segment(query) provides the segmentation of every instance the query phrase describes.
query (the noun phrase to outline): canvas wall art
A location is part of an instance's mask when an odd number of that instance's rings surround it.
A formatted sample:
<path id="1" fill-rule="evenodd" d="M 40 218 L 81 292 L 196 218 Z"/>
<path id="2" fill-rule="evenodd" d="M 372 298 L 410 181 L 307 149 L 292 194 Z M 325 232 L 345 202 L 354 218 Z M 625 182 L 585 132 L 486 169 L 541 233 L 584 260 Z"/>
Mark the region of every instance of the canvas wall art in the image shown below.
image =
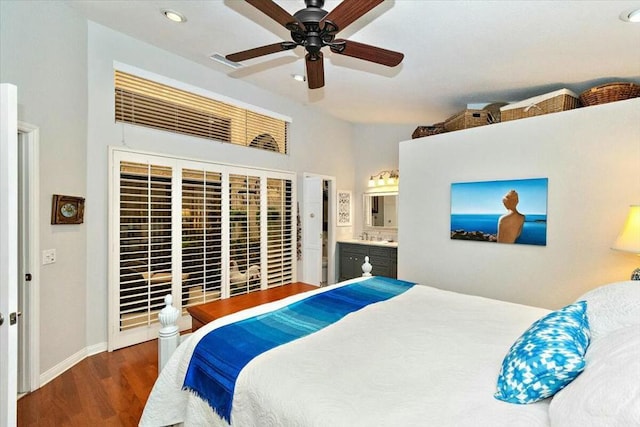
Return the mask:
<path id="1" fill-rule="evenodd" d="M 548 178 L 456 183 L 451 184 L 451 216 L 450 227 L 451 239 L 536 245 L 546 246 L 547 224 L 547 204 Z"/>

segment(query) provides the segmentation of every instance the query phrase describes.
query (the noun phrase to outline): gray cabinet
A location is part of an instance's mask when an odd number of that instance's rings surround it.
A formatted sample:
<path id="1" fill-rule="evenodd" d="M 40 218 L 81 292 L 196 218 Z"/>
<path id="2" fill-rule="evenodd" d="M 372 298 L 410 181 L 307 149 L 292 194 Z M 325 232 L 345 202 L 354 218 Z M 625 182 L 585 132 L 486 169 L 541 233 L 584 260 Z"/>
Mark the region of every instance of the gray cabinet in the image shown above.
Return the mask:
<path id="1" fill-rule="evenodd" d="M 372 264 L 372 269 L 371 274 L 377 276 L 381 276 L 397 278 L 397 248 L 353 243 L 343 243 L 338 243 L 339 275 L 340 281 L 362 276 L 362 266 L 365 256 L 369 256 L 370 264 Z"/>

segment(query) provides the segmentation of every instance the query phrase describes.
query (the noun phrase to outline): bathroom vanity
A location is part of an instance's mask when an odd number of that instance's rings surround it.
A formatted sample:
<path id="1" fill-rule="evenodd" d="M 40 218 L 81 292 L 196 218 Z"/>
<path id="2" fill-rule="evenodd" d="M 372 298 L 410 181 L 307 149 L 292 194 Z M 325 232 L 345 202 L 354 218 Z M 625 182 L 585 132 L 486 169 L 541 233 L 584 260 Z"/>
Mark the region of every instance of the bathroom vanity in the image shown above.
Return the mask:
<path id="1" fill-rule="evenodd" d="M 338 265 L 339 282 L 345 280 L 361 276 L 365 256 L 369 256 L 369 261 L 372 266 L 371 274 L 377 276 L 381 276 L 397 278 L 397 242 L 391 242 L 375 241 L 357 240 L 351 240 L 339 241 L 337 245 Z"/>

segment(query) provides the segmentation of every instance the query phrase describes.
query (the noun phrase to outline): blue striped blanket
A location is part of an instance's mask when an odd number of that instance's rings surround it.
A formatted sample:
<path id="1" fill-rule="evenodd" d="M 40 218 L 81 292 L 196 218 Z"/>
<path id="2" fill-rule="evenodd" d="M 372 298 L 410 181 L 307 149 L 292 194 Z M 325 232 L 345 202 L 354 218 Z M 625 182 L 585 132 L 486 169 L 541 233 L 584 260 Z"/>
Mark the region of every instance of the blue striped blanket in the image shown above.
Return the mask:
<path id="1" fill-rule="evenodd" d="M 415 284 L 382 277 L 373 277 L 368 279 L 316 294 L 276 310 L 239 321 L 213 330 L 203 337 L 195 347 L 184 381 L 183 388 L 194 392 L 206 401 L 221 417 L 230 422 L 232 403 L 236 380 L 240 372 L 252 359 L 269 350 L 320 330 L 338 321 L 348 314 L 360 310 L 368 305 L 387 300 L 405 292 Z"/>

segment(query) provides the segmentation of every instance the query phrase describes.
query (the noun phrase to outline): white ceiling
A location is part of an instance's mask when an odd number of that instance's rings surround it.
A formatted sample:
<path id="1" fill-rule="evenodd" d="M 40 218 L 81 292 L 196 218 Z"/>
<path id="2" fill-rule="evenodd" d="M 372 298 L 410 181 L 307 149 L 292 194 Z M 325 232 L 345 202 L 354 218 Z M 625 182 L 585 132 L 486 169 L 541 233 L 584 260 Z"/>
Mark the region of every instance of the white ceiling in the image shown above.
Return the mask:
<path id="1" fill-rule="evenodd" d="M 308 105 L 312 105 L 347 121 L 368 123 L 429 124 L 441 121 L 472 103 L 515 101 L 566 87 L 577 93 L 601 83 L 619 80 L 640 82 L 640 25 L 619 20 L 620 13 L 640 7 L 640 0 L 622 1 L 527 1 L 387 0 L 339 33 L 339 37 L 402 52 L 406 57 L 398 67 L 392 68 L 332 53 L 324 47 L 325 88 L 313 90 L 292 79 L 291 75 L 305 73 L 304 51 L 302 47 L 246 61 L 243 69 L 235 70 L 208 59 L 214 53 L 227 54 L 290 39 L 288 31 L 249 4 L 241 0 L 187 1 L 163 1 L 67 0 L 68 4 L 91 20 L 180 55 L 210 68 Z M 187 16 L 187 22 L 179 25 L 168 20 L 159 12 L 163 7 L 176 10 Z M 292 14 L 305 7 L 304 0 L 274 0 L 277 4 Z M 327 0 L 323 9 L 331 10 L 341 1 Z"/>

